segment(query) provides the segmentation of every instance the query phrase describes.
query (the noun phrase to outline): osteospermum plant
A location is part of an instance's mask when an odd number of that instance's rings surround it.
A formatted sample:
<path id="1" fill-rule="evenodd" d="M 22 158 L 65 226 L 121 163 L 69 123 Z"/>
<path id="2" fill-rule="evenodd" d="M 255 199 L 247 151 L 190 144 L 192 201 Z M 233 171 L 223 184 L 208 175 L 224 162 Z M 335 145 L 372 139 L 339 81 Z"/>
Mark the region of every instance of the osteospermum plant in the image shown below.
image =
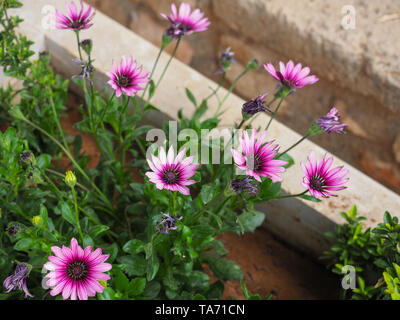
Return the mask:
<path id="1" fill-rule="evenodd" d="M 196 109 L 191 117 L 183 116 L 192 111 L 178 113 L 177 130 L 189 129 L 200 137 L 203 131 L 216 129 L 226 111 L 223 107 L 236 108 L 242 111 L 242 119 L 234 128 L 230 141 L 173 141 L 173 128 L 164 125 L 160 136 L 171 137 L 169 141 L 158 139 L 156 147 L 144 138 L 153 127 L 144 123 L 157 109 L 151 102 L 169 69 L 183 37 L 209 30 L 211 25 L 204 13 L 186 3 L 172 4 L 170 15 L 162 14 L 166 21 L 166 31 L 162 35 L 162 44 L 151 70 L 141 66 L 133 49 L 122 57 L 109 57 L 108 82 L 98 91 L 93 80 L 96 71 L 93 54 L 97 39 L 82 38 L 88 28 L 97 28 L 94 8 L 75 1 L 66 3 L 66 10 L 54 13 L 58 31 L 76 39 L 76 57 L 71 66 L 78 65 L 81 71 L 71 79 L 79 85 L 85 98 L 79 110 L 83 118 L 73 126 L 80 133 L 64 132 L 61 120 L 65 116 L 68 81 L 53 73 L 48 54 L 40 53 L 38 60 L 32 61 L 31 43 L 14 33 L 20 20 L 10 18 L 7 9 L 20 7 L 18 1 L 8 0 L 0 8 L 0 22 L 4 27 L 0 63 L 8 76 L 16 78 L 22 82 L 21 90 L 0 88 L 0 127 L 9 127 L 0 133 L 0 271 L 6 298 L 35 299 L 109 300 L 126 299 L 221 299 L 224 293 L 224 281 L 245 279 L 240 267 L 236 262 L 226 259 L 227 250 L 217 236 L 227 232 L 239 233 L 252 232 L 264 222 L 265 214 L 255 209 L 255 203 L 265 203 L 273 199 L 296 197 L 313 201 L 340 195 L 348 185 L 348 171 L 341 167 L 333 167 L 333 158 L 326 156 L 319 161 L 314 153 L 294 160 L 288 153 L 309 137 L 318 134 L 344 133 L 346 125 L 340 122 L 339 110 L 332 108 L 315 120 L 306 134 L 293 145 L 282 151 L 283 136 L 273 137 L 269 128 L 287 96 L 301 94 L 299 89 L 316 83 L 319 79 L 300 63 L 280 63 L 277 71 L 271 62 L 263 66 L 280 84 L 273 92 L 265 90 L 241 106 L 225 106 L 226 100 L 244 75 L 260 67 L 259 62 L 252 58 L 223 97 L 219 95 L 235 53 L 229 48 L 220 53 L 219 85 L 200 101 L 189 89 L 184 90 Z M 295 182 L 296 194 L 281 195 L 281 185 L 293 170 L 303 170 L 303 179 Z M 97 161 L 92 161 L 83 148 L 82 135 L 92 138 Z M 172 55 L 165 65 L 159 66 L 159 57 L 169 44 L 175 45 Z M 214 148 L 233 158 L 231 162 L 213 163 Z M 251 127 L 252 121 L 263 113 L 270 118 L 260 130 Z M 209 111 L 209 100 L 216 97 L 219 102 L 213 113 Z M 205 156 L 197 154 L 194 149 L 205 151 Z M 246 288 L 244 297 L 250 297 Z"/>

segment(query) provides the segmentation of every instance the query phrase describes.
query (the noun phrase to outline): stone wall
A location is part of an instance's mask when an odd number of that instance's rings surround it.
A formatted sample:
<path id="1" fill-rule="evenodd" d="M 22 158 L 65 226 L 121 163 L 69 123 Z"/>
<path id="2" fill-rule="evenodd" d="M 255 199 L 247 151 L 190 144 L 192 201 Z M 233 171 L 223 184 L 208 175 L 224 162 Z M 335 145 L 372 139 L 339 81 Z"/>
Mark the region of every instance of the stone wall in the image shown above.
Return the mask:
<path id="1" fill-rule="evenodd" d="M 238 62 L 229 72 L 227 86 L 242 71 L 248 60 L 254 57 L 262 63 L 272 61 L 275 65 L 280 61 L 294 60 L 310 66 L 312 72 L 322 79 L 315 85 L 304 88 L 286 100 L 277 118 L 300 133 L 305 133 L 313 120 L 317 117 L 325 114 L 333 105 L 340 110 L 344 122 L 350 125 L 346 136 L 320 135 L 312 140 L 400 194 L 400 44 L 394 31 L 400 28 L 400 4 L 389 0 L 338 0 L 333 2 L 325 0 L 304 1 L 292 0 L 185 0 L 195 7 L 201 8 L 212 22 L 209 31 L 185 37 L 176 57 L 217 82 L 220 77 L 214 73 L 218 69 L 217 58 L 226 47 L 231 47 Z M 85 0 L 146 39 L 159 46 L 162 34 L 169 24 L 160 17 L 160 12 L 169 14 L 171 0 Z M 245 99 L 249 99 L 268 90 L 272 93 L 276 83 L 263 68 L 246 76 L 236 88 L 236 93 Z M 352 5 L 355 10 L 355 29 L 346 29 L 341 25 L 346 13 L 342 11 L 344 5 Z"/>

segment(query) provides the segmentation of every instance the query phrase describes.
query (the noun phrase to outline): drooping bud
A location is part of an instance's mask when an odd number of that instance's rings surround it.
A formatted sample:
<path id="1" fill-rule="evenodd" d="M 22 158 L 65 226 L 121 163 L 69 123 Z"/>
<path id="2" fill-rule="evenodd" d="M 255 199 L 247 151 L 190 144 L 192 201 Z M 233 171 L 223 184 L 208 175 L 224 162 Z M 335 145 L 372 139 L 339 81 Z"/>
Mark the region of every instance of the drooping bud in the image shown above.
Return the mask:
<path id="1" fill-rule="evenodd" d="M 164 218 L 165 217 L 161 222 L 160 221 L 156 227 L 157 231 L 161 233 L 167 234 L 169 230 L 176 230 L 177 228 L 177 224 L 176 226 L 177 221 L 179 221 L 183 219 L 183 217 L 182 216 L 178 218 L 172 217 L 167 213 L 163 213 Z"/>
<path id="2" fill-rule="evenodd" d="M 6 293 L 8 293 L 12 291 L 17 289 L 23 291 L 25 294 L 25 298 L 30 297 L 34 297 L 29 292 L 27 288 L 26 279 L 28 277 L 30 270 L 29 265 L 23 263 L 19 264 L 18 264 L 15 270 L 14 274 L 13 274 L 6 278 L 2 285 L 6 288 Z"/>
<path id="3" fill-rule="evenodd" d="M 271 114 L 272 112 L 269 108 L 265 107 L 265 103 L 266 104 L 264 100 L 267 95 L 267 93 L 263 94 L 265 95 L 261 95 L 243 104 L 242 111 L 243 118 L 246 120 L 259 112 L 269 111 Z"/>
<path id="4" fill-rule="evenodd" d="M 337 109 L 336 108 L 332 108 L 327 115 L 324 116 L 317 120 L 317 124 L 319 125 L 322 130 L 328 133 L 335 132 L 342 134 L 344 134 L 345 133 L 344 128 L 346 128 L 348 124 L 344 124 L 340 123 L 340 115 Z"/>
<path id="5" fill-rule="evenodd" d="M 241 179 L 239 178 L 231 181 L 230 186 L 233 191 L 238 194 L 245 193 L 246 193 L 253 196 L 258 194 L 259 190 L 258 186 L 253 183 L 253 179 L 251 177 L 247 176 L 245 178 Z"/>

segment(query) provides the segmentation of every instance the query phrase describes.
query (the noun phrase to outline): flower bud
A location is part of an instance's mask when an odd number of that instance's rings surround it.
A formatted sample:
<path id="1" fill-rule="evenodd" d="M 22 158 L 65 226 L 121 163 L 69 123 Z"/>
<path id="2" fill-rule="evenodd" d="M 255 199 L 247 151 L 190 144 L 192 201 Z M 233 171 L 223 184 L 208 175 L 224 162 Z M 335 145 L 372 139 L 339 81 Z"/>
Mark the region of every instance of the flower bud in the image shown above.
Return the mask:
<path id="1" fill-rule="evenodd" d="M 6 231 L 7 231 L 8 235 L 12 238 L 16 238 L 20 232 L 21 232 L 23 231 L 22 227 L 17 223 L 13 222 L 9 224 Z"/>
<path id="2" fill-rule="evenodd" d="M 41 216 L 37 215 L 38 216 L 34 216 L 32 219 L 32 223 L 33 225 L 38 227 L 42 225 L 43 224 L 43 220 Z"/>
<path id="3" fill-rule="evenodd" d="M 260 65 L 257 59 L 251 59 L 248 63 L 246 67 L 247 71 L 250 71 L 258 69 L 260 66 Z"/>
<path id="4" fill-rule="evenodd" d="M 91 39 L 86 39 L 80 42 L 81 49 L 82 48 L 85 52 L 88 56 L 90 56 L 92 51 L 93 43 Z"/>
<path id="5" fill-rule="evenodd" d="M 76 177 L 72 171 L 67 171 L 66 173 L 65 180 L 64 180 L 67 185 L 72 188 L 76 185 L 77 179 L 76 181 Z"/>

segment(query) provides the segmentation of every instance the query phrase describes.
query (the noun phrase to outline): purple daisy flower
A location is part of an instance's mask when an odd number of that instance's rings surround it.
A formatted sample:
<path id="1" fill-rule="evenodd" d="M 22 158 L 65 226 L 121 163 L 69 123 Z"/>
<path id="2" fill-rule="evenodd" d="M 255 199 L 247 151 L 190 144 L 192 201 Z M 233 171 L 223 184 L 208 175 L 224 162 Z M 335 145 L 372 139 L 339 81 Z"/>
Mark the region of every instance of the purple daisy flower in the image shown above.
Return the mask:
<path id="1" fill-rule="evenodd" d="M 22 290 L 25 294 L 25 298 L 29 297 L 33 297 L 33 295 L 29 293 L 26 283 L 26 279 L 29 273 L 29 268 L 23 263 L 19 264 L 18 264 L 15 270 L 14 274 L 13 274 L 6 278 L 3 284 L 6 290 L 6 294 L 12 291 L 17 289 Z"/>
<path id="2" fill-rule="evenodd" d="M 142 73 L 142 67 L 138 68 L 136 63 L 131 56 L 127 59 L 122 57 L 119 68 L 113 60 L 113 67 L 114 71 L 105 72 L 110 79 L 108 83 L 115 91 L 118 98 L 124 93 L 128 96 L 134 96 L 139 91 L 145 89 L 139 85 L 144 84 L 150 81 L 148 77 L 149 73 Z"/>
<path id="3" fill-rule="evenodd" d="M 287 161 L 278 160 L 274 159 L 278 151 L 278 145 L 273 145 L 273 141 L 267 143 L 263 145 L 263 142 L 267 132 L 263 131 L 258 139 L 256 140 L 257 131 L 253 129 L 251 137 L 249 138 L 248 134 L 245 130 L 240 141 L 242 152 L 239 152 L 233 149 L 231 150 L 234 160 L 236 166 L 245 171 L 248 176 L 254 177 L 257 181 L 261 182 L 261 176 L 269 178 L 275 182 L 284 180 L 277 174 L 285 171 L 284 165 L 288 163 Z"/>
<path id="4" fill-rule="evenodd" d="M 171 146 L 167 155 L 163 147 L 160 147 L 159 152 L 159 158 L 152 154 L 152 161 L 147 160 L 152 172 L 146 172 L 146 175 L 152 183 L 156 184 L 156 188 L 160 190 L 164 189 L 172 191 L 177 191 L 185 195 L 189 195 L 190 193 L 188 186 L 194 184 L 196 180 L 187 180 L 194 175 L 199 164 L 193 164 L 193 156 L 184 158 L 187 149 L 183 149 L 175 158 L 173 146 Z"/>
<path id="5" fill-rule="evenodd" d="M 91 21 L 96 13 L 89 4 L 88 9 L 84 10 L 83 0 L 80 1 L 81 8 L 78 13 L 77 7 L 74 2 L 69 3 L 71 4 L 66 3 L 66 8 L 69 15 L 64 15 L 56 10 L 55 16 L 57 24 L 56 27 L 58 29 L 67 29 L 75 31 L 78 31 L 90 28 L 94 24 Z"/>
<path id="6" fill-rule="evenodd" d="M 199 32 L 207 30 L 210 23 L 208 18 L 204 18 L 204 13 L 197 9 L 195 9 L 192 13 L 190 4 L 186 3 L 180 4 L 179 13 L 176 6 L 173 2 L 171 5 L 171 15 L 170 17 L 162 13 L 161 12 L 161 16 L 171 22 L 171 27 L 167 30 L 166 34 L 171 37 L 178 38 L 182 36 L 191 34 L 195 32 Z"/>
<path id="7" fill-rule="evenodd" d="M 310 72 L 310 68 L 306 67 L 302 68 L 302 64 L 298 63 L 295 67 L 294 62 L 290 60 L 286 65 L 281 61 L 279 63 L 280 67 L 279 71 L 275 70 L 274 66 L 270 63 L 264 64 L 265 70 L 269 73 L 276 79 L 282 83 L 285 86 L 291 89 L 298 89 L 303 87 L 309 85 L 316 83 L 319 79 L 316 75 L 308 76 Z"/>
<path id="8" fill-rule="evenodd" d="M 343 166 L 330 169 L 334 160 L 333 157 L 326 159 L 326 154 L 319 164 L 317 161 L 314 153 L 312 150 L 308 158 L 308 162 L 306 165 L 302 163 L 301 164 L 302 169 L 306 175 L 303 179 L 303 186 L 307 187 L 312 196 L 316 198 L 320 198 L 322 197 L 327 198 L 330 196 L 338 196 L 331 193 L 331 191 L 338 191 L 347 188 L 343 185 L 350 179 L 345 177 L 349 171 L 343 168 Z"/>
<path id="9" fill-rule="evenodd" d="M 344 134 L 345 133 L 344 128 L 346 128 L 348 124 L 344 124 L 340 123 L 340 116 L 338 111 L 336 108 L 332 108 L 327 115 L 324 116 L 317 120 L 318 125 L 320 126 L 322 130 L 328 133 L 335 132 L 342 134 Z"/>

